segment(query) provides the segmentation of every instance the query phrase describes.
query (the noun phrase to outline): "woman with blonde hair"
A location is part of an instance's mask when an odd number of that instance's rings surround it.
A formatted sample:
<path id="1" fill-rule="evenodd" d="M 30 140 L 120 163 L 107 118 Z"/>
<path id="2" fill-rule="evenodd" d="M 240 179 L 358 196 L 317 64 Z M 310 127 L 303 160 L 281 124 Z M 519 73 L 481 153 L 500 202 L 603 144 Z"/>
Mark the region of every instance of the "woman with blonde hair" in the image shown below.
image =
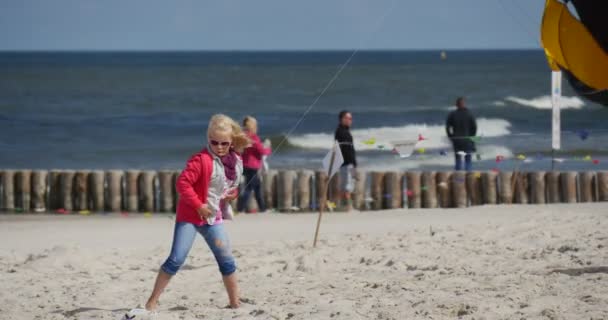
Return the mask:
<path id="1" fill-rule="evenodd" d="M 197 233 L 201 234 L 216 259 L 228 295 L 230 308 L 238 308 L 240 304 L 236 274 L 236 266 L 229 240 L 222 223 L 226 216 L 227 202 L 236 198 L 239 181 L 242 174 L 242 161 L 238 152 L 243 150 L 249 143 L 247 136 L 236 122 L 228 116 L 217 114 L 210 119 L 207 135 L 208 146 L 191 157 L 176 182 L 176 189 L 179 194 L 172 247 L 169 256 L 160 268 L 152 293 L 143 309 L 133 309 L 126 316 L 130 319 L 137 315 L 143 315 L 156 312 L 159 297 L 168 284 L 172 276 L 176 274 L 185 261 Z"/>
<path id="2" fill-rule="evenodd" d="M 263 163 L 263 157 L 268 155 L 271 153 L 271 149 L 263 145 L 257 134 L 258 127 L 257 124 L 257 120 L 251 116 L 246 116 L 243 121 L 243 126 L 251 142 L 251 144 L 243 151 L 243 161 L 245 180 L 245 188 L 237 204 L 237 210 L 243 213 L 252 191 L 255 195 L 255 198 L 258 204 L 258 208 L 261 213 L 267 210 L 262 191 L 261 179 L 259 177 L 259 171 Z"/>

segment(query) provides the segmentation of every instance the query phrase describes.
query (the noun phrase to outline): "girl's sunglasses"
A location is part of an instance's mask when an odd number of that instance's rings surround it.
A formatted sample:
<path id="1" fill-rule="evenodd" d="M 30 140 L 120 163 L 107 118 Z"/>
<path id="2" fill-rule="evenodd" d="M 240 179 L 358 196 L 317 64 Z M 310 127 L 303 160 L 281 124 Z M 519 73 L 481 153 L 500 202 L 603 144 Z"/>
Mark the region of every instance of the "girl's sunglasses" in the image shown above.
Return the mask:
<path id="1" fill-rule="evenodd" d="M 209 140 L 210 144 L 214 146 L 219 146 L 217 145 L 224 147 L 228 147 L 231 143 L 232 142 L 228 142 L 222 141 L 222 142 L 214 140 Z"/>

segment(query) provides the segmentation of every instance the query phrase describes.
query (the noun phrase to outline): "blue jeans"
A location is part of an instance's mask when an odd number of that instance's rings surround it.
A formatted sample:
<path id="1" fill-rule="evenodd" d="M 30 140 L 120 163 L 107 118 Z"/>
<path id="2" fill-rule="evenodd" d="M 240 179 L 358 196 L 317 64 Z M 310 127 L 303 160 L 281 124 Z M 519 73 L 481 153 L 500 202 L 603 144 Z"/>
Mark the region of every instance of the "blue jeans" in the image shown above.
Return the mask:
<path id="1" fill-rule="evenodd" d="M 256 201 L 257 201 L 259 212 L 263 212 L 266 211 L 266 206 L 264 201 L 261 181 L 259 177 L 257 169 L 244 168 L 243 172 L 245 176 L 245 188 L 240 197 L 237 203 L 237 210 L 240 212 L 244 212 L 252 192 L 254 192 Z"/>
<path id="2" fill-rule="evenodd" d="M 460 171 L 458 170 L 462 170 L 462 158 L 464 157 L 465 166 L 465 170 L 467 171 L 471 171 L 472 169 L 472 157 L 471 153 L 467 153 L 467 154 L 463 156 L 458 154 L 455 154 L 455 170 Z"/>
<path id="3" fill-rule="evenodd" d="M 220 271 L 222 275 L 226 276 L 236 272 L 236 263 L 231 251 L 229 240 L 222 223 L 211 225 L 194 226 L 194 224 L 186 222 L 176 222 L 174 232 L 173 242 L 170 255 L 162 265 L 161 268 L 164 272 L 174 276 L 184 263 L 194 241 L 197 232 L 202 235 L 214 255 Z"/>

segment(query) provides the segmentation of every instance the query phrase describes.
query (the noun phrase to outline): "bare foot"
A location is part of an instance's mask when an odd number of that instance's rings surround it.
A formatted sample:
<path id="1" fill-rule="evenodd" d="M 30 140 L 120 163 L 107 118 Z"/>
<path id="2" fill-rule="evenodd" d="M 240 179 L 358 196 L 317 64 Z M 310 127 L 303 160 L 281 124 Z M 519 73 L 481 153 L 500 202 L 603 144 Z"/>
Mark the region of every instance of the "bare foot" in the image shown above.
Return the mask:
<path id="1" fill-rule="evenodd" d="M 146 310 L 155 312 L 158 306 L 158 303 L 153 301 L 150 301 L 150 300 L 146 303 L 145 308 Z"/>

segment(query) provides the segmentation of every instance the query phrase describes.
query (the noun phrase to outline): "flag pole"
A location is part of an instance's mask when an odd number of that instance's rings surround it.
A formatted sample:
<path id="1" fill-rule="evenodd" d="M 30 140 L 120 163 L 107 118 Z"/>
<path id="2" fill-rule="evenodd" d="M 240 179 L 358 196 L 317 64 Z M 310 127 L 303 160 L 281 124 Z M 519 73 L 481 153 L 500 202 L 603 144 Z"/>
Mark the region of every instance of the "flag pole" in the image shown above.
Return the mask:
<path id="1" fill-rule="evenodd" d="M 327 198 L 327 195 L 329 187 L 329 183 L 332 177 L 331 174 L 333 170 L 333 167 L 335 159 L 335 153 L 337 142 L 338 141 L 334 141 L 334 144 L 332 148 L 330 161 L 328 173 L 328 177 L 325 190 L 324 189 L 325 194 L 325 198 Z M 327 200 L 324 202 L 319 201 L 318 206 L 319 204 L 319 209 L 318 216 L 315 233 L 314 236 L 313 244 L 313 248 L 316 248 L 320 226 L 322 218 L 323 210 Z"/>

